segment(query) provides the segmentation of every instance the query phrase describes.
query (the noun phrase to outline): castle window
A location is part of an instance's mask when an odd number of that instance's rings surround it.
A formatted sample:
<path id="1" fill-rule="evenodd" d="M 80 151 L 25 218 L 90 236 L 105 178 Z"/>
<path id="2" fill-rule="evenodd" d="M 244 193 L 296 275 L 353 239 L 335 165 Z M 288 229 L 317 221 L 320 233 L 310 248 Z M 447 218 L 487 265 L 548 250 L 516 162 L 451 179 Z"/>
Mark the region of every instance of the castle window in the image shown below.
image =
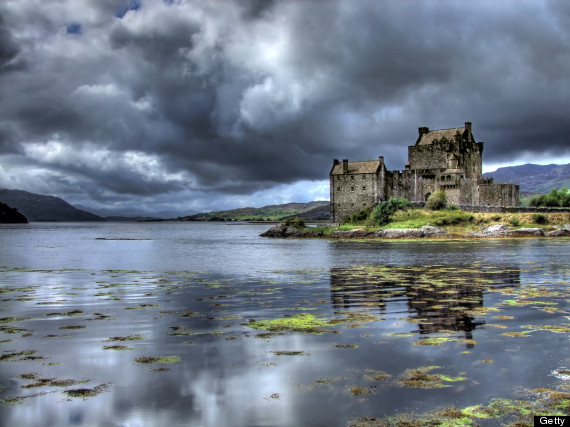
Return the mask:
<path id="1" fill-rule="evenodd" d="M 362 189 L 364 192 L 366 190 L 366 186 L 363 186 Z"/>
<path id="2" fill-rule="evenodd" d="M 351 191 L 354 191 L 354 186 L 352 186 L 351 189 Z"/>
<path id="3" fill-rule="evenodd" d="M 341 192 L 340 191 L 340 187 L 337 187 L 337 191 Z"/>

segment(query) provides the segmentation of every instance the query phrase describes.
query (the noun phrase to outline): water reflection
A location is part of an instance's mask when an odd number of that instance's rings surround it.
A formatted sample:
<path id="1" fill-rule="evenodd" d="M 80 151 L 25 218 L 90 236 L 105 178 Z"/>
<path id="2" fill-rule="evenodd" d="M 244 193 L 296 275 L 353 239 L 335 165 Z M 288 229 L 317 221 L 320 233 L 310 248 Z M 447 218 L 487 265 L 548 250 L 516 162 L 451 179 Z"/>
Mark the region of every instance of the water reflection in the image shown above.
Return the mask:
<path id="1" fill-rule="evenodd" d="M 553 327 L 567 331 L 569 269 L 566 264 L 506 266 L 476 264 L 464 266 L 440 265 L 394 266 L 374 265 L 305 270 L 272 271 L 273 278 L 209 273 L 94 270 L 37 271 L 6 268 L 0 270 L 0 292 L 4 303 L 1 321 L 0 351 L 0 425 L 169 425 L 235 426 L 278 425 L 282 426 L 315 425 L 345 426 L 354 416 L 386 416 L 453 405 L 460 407 L 484 403 L 494 397 L 513 397 L 521 388 L 553 387 L 552 370 L 567 365 L 568 344 Z M 306 314 L 333 321 L 349 317 L 346 312 L 373 316 L 354 316 L 354 321 L 331 322 L 322 335 L 283 330 L 271 335 L 249 327 L 249 319 L 283 319 Z M 411 388 L 398 381 L 406 371 L 423 366 L 449 378 L 457 378 L 436 389 Z M 66 395 L 71 388 L 95 388 L 106 385 L 103 393 L 84 399 Z M 88 382 L 66 387 L 57 387 L 48 382 L 29 388 L 39 378 Z M 140 357 L 176 356 L 174 363 L 138 363 Z M 141 334 L 140 340 L 120 341 L 110 339 Z M 9 356 L 33 349 L 32 358 Z M 113 352 L 104 346 L 121 344 L 128 348 Z M 446 340 L 417 345 L 442 335 Z M 282 352 L 298 352 L 298 355 L 278 355 Z M 23 398 L 11 406 L 11 398 Z M 378 380 L 378 373 L 385 374 L 384 380 Z"/>
<path id="2" fill-rule="evenodd" d="M 330 269 L 330 285 L 332 305 L 336 313 L 348 310 L 366 310 L 382 313 L 401 313 L 409 322 L 417 324 L 417 333 L 424 334 L 443 332 L 463 332 L 466 339 L 473 339 L 472 331 L 486 322 L 476 315 L 484 305 L 484 291 L 490 287 L 516 287 L 521 283 L 520 270 L 515 267 L 498 269 L 486 267 L 414 266 L 402 267 L 378 266 L 359 266 L 350 268 L 336 267 Z"/>

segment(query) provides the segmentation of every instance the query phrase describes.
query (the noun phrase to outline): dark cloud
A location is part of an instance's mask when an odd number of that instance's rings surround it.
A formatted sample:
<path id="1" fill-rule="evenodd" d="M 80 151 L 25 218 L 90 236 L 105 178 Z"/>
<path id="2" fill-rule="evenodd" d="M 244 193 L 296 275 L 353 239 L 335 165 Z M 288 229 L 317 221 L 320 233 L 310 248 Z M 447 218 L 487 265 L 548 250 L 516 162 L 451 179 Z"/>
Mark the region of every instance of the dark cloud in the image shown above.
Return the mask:
<path id="1" fill-rule="evenodd" d="M 417 127 L 446 128 L 472 121 L 476 139 L 486 141 L 484 162 L 494 164 L 569 157 L 567 112 L 570 108 L 570 6 L 563 0 L 544 2 L 514 0 L 497 3 L 485 0 L 469 3 L 457 0 L 414 2 L 374 1 L 274 1 L 212 2 L 142 0 L 62 1 L 44 7 L 31 0 L 0 4 L 0 146 L 0 184 L 30 190 L 49 181 L 60 195 L 85 193 L 98 202 L 158 197 L 189 198 L 199 210 L 256 199 L 256 204 L 274 200 L 271 189 L 297 194 L 299 182 L 325 181 L 333 158 L 369 159 L 383 154 L 390 169 L 403 169 L 408 146 L 416 140 Z M 1 154 L 17 155 L 31 167 L 17 172 Z"/>

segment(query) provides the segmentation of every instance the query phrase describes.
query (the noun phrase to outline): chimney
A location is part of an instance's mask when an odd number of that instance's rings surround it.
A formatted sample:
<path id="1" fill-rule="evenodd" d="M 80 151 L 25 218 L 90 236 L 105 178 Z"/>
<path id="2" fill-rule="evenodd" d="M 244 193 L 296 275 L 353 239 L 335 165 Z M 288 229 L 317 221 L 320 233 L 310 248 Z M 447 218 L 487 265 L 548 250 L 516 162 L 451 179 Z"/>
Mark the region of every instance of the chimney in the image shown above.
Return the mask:
<path id="1" fill-rule="evenodd" d="M 465 122 L 465 128 L 470 131 L 471 131 L 471 127 L 472 123 L 470 122 Z"/>
<path id="2" fill-rule="evenodd" d="M 343 173 L 346 174 L 348 173 L 348 159 L 343 159 Z"/>
<path id="3" fill-rule="evenodd" d="M 339 164 L 339 160 L 337 159 L 333 159 L 333 166 L 335 166 Z"/>
<path id="4" fill-rule="evenodd" d="M 420 137 L 429 132 L 429 128 L 427 127 L 420 127 L 419 126 L 418 131 Z"/>
<path id="5" fill-rule="evenodd" d="M 380 163 L 384 163 L 384 157 L 383 156 L 379 156 L 379 161 Z"/>

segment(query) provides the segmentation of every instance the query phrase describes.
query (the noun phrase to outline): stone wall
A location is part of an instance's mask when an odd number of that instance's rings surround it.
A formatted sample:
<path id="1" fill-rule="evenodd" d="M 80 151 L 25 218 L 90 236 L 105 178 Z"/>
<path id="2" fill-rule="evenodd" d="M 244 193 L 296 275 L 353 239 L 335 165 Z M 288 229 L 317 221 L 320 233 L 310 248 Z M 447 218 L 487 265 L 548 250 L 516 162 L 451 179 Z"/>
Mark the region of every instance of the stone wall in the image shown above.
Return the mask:
<path id="1" fill-rule="evenodd" d="M 479 184 L 479 205 L 500 206 L 519 206 L 519 201 L 518 195 L 519 193 L 519 186 L 514 184 Z"/>
<path id="2" fill-rule="evenodd" d="M 443 144 L 441 141 L 435 144 L 412 146 L 408 146 L 408 159 L 411 169 L 417 170 L 415 169 L 424 170 L 437 168 L 446 169 L 448 165 L 448 160 L 445 148 L 449 143 Z"/>
<path id="3" fill-rule="evenodd" d="M 331 175 L 330 179 L 331 191 L 331 217 L 336 222 L 345 220 L 350 215 L 366 207 L 377 203 L 377 178 L 375 174 L 353 174 Z"/>

